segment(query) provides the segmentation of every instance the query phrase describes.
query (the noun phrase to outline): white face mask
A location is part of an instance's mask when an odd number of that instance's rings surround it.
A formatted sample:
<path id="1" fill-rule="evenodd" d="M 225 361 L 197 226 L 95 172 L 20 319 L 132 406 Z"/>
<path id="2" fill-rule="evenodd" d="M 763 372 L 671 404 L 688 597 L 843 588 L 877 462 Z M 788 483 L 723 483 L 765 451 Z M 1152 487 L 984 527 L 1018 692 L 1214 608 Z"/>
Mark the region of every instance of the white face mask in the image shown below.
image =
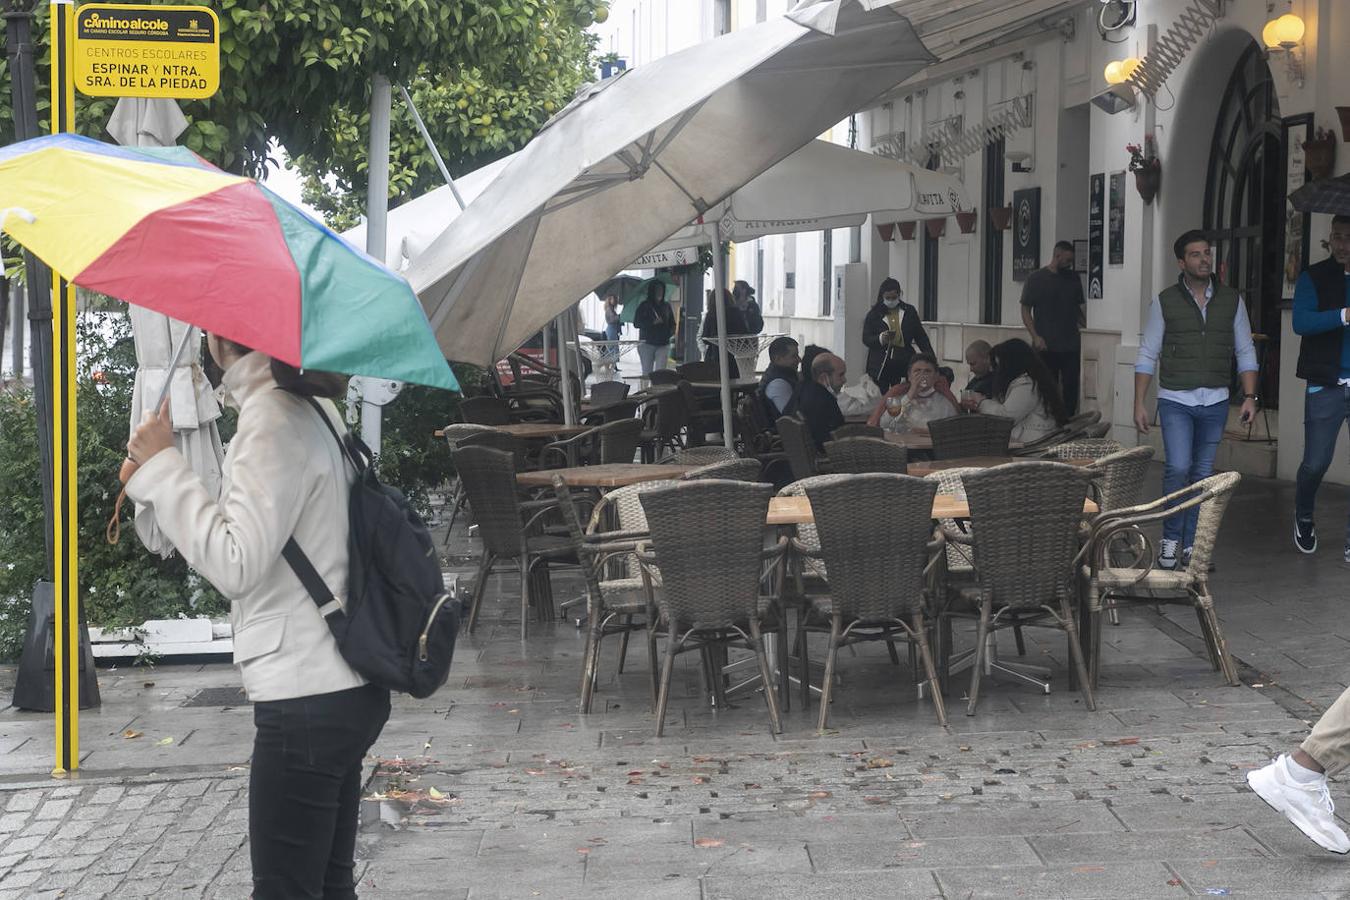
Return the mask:
<path id="1" fill-rule="evenodd" d="M 887 308 L 894 309 L 898 307 L 901 302 L 899 298 L 891 299 L 883 298 L 883 303 Z"/>

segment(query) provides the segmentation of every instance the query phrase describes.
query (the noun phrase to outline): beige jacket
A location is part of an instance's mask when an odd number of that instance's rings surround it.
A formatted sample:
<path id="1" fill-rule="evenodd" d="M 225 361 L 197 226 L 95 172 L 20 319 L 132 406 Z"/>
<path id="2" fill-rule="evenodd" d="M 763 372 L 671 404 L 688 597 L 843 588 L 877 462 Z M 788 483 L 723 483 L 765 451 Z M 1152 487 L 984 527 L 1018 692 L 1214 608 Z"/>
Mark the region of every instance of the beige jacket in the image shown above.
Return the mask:
<path id="1" fill-rule="evenodd" d="M 267 701 L 334 692 L 366 683 L 345 661 L 315 604 L 280 553 L 292 534 L 337 598 L 345 599 L 348 565 L 348 497 L 354 474 L 327 428 L 305 400 L 275 388 L 268 357 L 255 351 L 238 360 L 224 375 L 224 384 L 239 413 L 238 428 L 226 454 L 219 500 L 212 498 L 182 455 L 175 448 L 158 453 L 142 466 L 126 485 L 130 498 L 153 508 L 159 527 L 192 567 L 230 599 L 235 662 L 240 668 L 245 690 L 253 701 Z M 335 423 L 336 412 L 325 402 Z"/>
<path id="2" fill-rule="evenodd" d="M 1009 383 L 1006 397 L 1002 402 L 992 399 L 981 401 L 978 411 L 983 414 L 1007 417 L 1015 420 L 1010 439 L 1019 442 L 1030 442 L 1056 430 L 1057 426 L 1029 376 L 1022 374 Z"/>

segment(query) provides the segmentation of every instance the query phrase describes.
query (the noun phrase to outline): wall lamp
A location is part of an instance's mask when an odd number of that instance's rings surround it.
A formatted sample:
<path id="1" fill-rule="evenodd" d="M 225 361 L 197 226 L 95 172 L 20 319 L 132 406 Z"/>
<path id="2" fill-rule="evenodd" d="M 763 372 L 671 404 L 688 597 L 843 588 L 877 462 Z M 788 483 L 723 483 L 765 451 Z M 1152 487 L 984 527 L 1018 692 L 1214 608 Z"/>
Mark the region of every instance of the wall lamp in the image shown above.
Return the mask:
<path id="1" fill-rule="evenodd" d="M 1290 79 L 1301 88 L 1305 81 L 1305 73 L 1301 47 L 1305 32 L 1305 24 L 1302 18 L 1295 14 L 1289 13 L 1269 21 L 1263 29 L 1262 38 L 1269 54 L 1281 53 L 1285 55 L 1287 71 Z"/>

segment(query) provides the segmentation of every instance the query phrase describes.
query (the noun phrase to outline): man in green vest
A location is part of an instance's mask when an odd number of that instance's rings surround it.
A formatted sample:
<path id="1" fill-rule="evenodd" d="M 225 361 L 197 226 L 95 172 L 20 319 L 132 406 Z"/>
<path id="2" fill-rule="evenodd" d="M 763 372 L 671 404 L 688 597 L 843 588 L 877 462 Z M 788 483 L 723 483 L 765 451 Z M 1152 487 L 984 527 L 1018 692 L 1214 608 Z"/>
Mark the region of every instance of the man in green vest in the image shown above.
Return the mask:
<path id="1" fill-rule="evenodd" d="M 1139 432 L 1148 433 L 1150 418 L 1144 402 L 1151 380 L 1158 376 L 1157 413 L 1164 444 L 1163 494 L 1170 494 L 1211 475 L 1228 416 L 1230 374 L 1235 353 L 1243 391 L 1241 421 L 1250 422 L 1257 411 L 1257 363 L 1248 315 L 1241 295 L 1213 278 L 1211 245 L 1201 230 L 1190 230 L 1179 237 L 1173 245 L 1180 272 L 1177 282 L 1165 288 L 1151 304 L 1135 368 L 1134 421 Z M 1165 520 L 1158 567 L 1170 570 L 1188 564 L 1199 510 L 1194 508 Z"/>

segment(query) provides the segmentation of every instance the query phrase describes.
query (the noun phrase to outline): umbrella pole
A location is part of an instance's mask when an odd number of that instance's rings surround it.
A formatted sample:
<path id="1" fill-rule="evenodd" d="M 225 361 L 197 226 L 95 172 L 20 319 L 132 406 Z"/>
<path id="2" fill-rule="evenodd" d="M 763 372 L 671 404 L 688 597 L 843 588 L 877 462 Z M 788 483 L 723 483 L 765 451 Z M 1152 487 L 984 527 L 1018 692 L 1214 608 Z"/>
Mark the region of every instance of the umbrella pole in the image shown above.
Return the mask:
<path id="1" fill-rule="evenodd" d="M 170 395 L 174 374 L 182 359 L 194 330 L 192 327 L 188 327 L 178 342 L 174 350 L 169 364 L 167 376 L 154 405 L 150 409 L 157 415 Z"/>
<path id="2" fill-rule="evenodd" d="M 720 392 L 722 415 L 723 441 L 726 448 L 734 448 L 734 436 L 732 426 L 731 397 L 726 347 L 726 306 L 724 289 L 726 261 L 723 256 L 720 238 L 717 232 L 717 226 L 715 222 L 709 227 L 712 240 L 714 279 L 714 300 L 718 326 L 717 342 L 719 366 Z"/>
<path id="3" fill-rule="evenodd" d="M 571 369 L 571 352 L 569 348 L 569 340 L 571 330 L 568 326 L 569 313 L 565 313 L 556 320 L 558 327 L 558 363 L 560 372 L 561 392 L 563 401 L 564 425 L 575 425 L 575 420 L 572 394 Z"/>
<path id="4" fill-rule="evenodd" d="M 390 155 L 390 122 L 392 103 L 391 83 L 387 75 L 377 73 L 371 76 L 370 124 L 368 151 L 368 177 L 366 253 L 384 264 L 387 258 L 387 226 Z M 362 380 L 361 429 L 362 439 L 376 456 L 381 452 L 382 419 L 382 406 L 391 399 L 383 390 L 377 391 L 370 390 L 372 380 Z M 386 395 L 382 401 L 379 395 Z"/>

